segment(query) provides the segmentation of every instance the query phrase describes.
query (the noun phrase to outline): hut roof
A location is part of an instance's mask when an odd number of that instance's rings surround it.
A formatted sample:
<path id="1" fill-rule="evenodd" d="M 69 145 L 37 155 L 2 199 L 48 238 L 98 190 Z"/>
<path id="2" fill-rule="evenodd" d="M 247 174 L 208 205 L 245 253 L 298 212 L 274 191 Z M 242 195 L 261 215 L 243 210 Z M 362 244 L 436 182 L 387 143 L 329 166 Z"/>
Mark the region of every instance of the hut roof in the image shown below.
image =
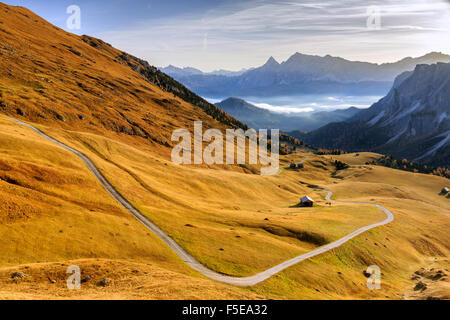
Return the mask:
<path id="1" fill-rule="evenodd" d="M 308 196 L 304 196 L 306 197 L 301 198 L 301 202 L 303 203 L 308 202 L 314 202 L 314 200 Z"/>

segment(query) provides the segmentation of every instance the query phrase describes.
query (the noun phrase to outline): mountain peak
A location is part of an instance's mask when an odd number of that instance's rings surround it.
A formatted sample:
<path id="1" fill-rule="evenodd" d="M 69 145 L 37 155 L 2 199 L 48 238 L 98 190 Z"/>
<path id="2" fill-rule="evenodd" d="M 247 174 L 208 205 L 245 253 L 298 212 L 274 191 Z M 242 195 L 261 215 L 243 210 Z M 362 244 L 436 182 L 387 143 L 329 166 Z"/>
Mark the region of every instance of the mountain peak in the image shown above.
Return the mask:
<path id="1" fill-rule="evenodd" d="M 291 65 L 294 64 L 294 65 L 306 63 L 307 64 L 311 62 L 311 61 L 315 61 L 323 59 L 325 59 L 321 57 L 316 55 L 301 54 L 303 53 L 296 52 L 296 53 L 289 57 L 283 64 Z"/>
<path id="2" fill-rule="evenodd" d="M 450 84 L 450 63 L 442 63 L 438 62 L 434 64 L 418 64 L 413 71 L 406 72 L 397 77 L 394 85 L 388 94 L 369 108 L 359 112 L 347 122 L 330 124 L 311 133 L 308 137 L 304 137 L 307 142 L 329 149 L 342 148 L 346 150 L 376 150 L 382 153 L 438 166 L 449 166 L 450 134 L 450 121 L 448 121 L 450 112 L 450 92 L 448 88 Z M 363 137 L 357 140 L 354 136 Z"/>
<path id="3" fill-rule="evenodd" d="M 447 57 L 449 56 L 441 52 L 440 52 L 433 51 L 429 53 L 424 55 L 424 57 L 435 57 L 433 58 L 440 57 Z"/>
<path id="4" fill-rule="evenodd" d="M 270 67 L 275 66 L 279 66 L 279 63 L 272 57 L 274 56 L 271 56 L 264 65 L 264 66 L 268 67 L 266 66 Z"/>

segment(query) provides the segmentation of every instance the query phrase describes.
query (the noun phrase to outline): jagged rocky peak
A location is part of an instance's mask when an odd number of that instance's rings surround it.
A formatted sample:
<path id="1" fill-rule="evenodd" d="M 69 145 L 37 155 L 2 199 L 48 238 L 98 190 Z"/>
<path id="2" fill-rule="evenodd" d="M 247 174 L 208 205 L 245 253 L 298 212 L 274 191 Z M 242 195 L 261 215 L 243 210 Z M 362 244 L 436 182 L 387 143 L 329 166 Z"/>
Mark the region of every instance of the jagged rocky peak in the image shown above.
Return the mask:
<path id="1" fill-rule="evenodd" d="M 264 65 L 264 67 L 270 67 L 279 66 L 279 64 L 275 59 L 273 56 L 271 56 Z"/>
<path id="2" fill-rule="evenodd" d="M 331 149 L 336 148 L 361 151 L 373 151 L 392 155 L 437 166 L 450 166 L 450 63 L 438 63 L 431 64 L 418 64 L 413 71 L 403 73 L 396 78 L 394 86 L 387 95 L 368 109 L 361 111 L 347 123 L 330 124 L 315 131 L 302 138 L 313 144 Z"/>

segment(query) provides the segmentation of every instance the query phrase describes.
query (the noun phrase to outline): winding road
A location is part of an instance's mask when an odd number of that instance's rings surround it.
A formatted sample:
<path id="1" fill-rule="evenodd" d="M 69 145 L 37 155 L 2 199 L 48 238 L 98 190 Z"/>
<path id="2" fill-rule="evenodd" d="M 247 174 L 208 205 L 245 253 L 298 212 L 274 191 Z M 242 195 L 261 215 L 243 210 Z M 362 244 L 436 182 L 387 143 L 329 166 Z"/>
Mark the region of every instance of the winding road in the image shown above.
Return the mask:
<path id="1" fill-rule="evenodd" d="M 186 263 L 193 269 L 205 276 L 213 280 L 224 283 L 237 286 L 253 286 L 294 265 L 300 262 L 331 250 L 340 246 L 359 235 L 369 230 L 389 223 L 394 220 L 394 216 L 390 211 L 378 204 L 366 202 L 344 201 L 331 200 L 332 192 L 328 190 L 322 190 L 328 192 L 325 200 L 333 202 L 360 204 L 376 206 L 386 214 L 386 219 L 378 223 L 371 224 L 361 228 L 335 241 L 289 260 L 275 266 L 252 276 L 244 277 L 234 277 L 221 274 L 209 269 L 203 265 L 193 257 L 156 225 L 141 213 L 114 188 L 102 174 L 89 158 L 79 151 L 64 144 L 52 138 L 31 125 L 14 118 L 8 117 L 10 119 L 20 124 L 30 128 L 46 139 L 71 152 L 78 156 L 95 176 L 101 184 L 124 208 L 162 240 L 166 244 Z"/>

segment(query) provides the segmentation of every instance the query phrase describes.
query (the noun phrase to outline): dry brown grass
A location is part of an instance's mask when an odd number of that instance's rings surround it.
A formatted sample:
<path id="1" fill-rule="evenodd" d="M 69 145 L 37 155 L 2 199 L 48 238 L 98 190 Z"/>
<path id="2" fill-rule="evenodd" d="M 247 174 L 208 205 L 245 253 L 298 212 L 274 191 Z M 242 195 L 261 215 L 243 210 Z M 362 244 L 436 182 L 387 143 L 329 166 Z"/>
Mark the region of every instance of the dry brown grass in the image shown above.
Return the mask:
<path id="1" fill-rule="evenodd" d="M 257 296 L 232 287 L 220 285 L 209 280 L 205 280 L 184 265 L 161 241 L 121 208 L 101 186 L 78 159 L 43 139 L 38 138 L 26 128 L 12 124 L 10 120 L 0 117 L 0 141 L 1 167 L 0 194 L 2 198 L 0 205 L 0 281 L 1 285 L 0 298 L 7 299 L 169 299 L 217 299 L 221 298 L 234 299 L 257 298 Z M 71 292 L 64 286 L 65 270 L 71 264 L 78 264 L 83 272 L 114 279 L 112 287 L 101 291 L 96 285 L 89 285 L 81 291 Z M 24 281 L 10 280 L 11 273 L 23 271 L 28 276 Z M 138 275 L 127 271 L 131 268 L 142 270 Z M 50 283 L 48 276 L 58 280 L 57 284 Z M 99 257 L 113 259 L 97 261 Z M 68 261 L 82 258 L 91 260 Z"/>
<path id="2" fill-rule="evenodd" d="M 179 166 L 159 159 L 150 154 L 121 143 L 93 135 L 51 129 L 51 135 L 81 150 L 91 158 L 115 187 L 129 200 L 153 221 L 176 240 L 199 260 L 212 269 L 228 274 L 240 276 L 253 274 L 343 236 L 360 227 L 383 219 L 383 215 L 380 211 L 370 207 L 341 204 L 328 207 L 322 198 L 325 192 L 318 192 L 299 182 L 299 173 L 288 171 L 279 176 L 269 177 L 226 170 L 189 166 Z M 317 201 L 316 208 L 298 208 L 299 197 L 310 193 Z M 304 170 L 317 178 L 327 175 L 327 170 L 319 170 L 310 165 Z M 262 247 L 266 254 L 260 255 Z M 50 128 L 40 128 L 46 132 Z"/>
<path id="3" fill-rule="evenodd" d="M 167 157 L 167 144 L 171 144 L 171 132 L 178 128 L 193 128 L 193 120 L 203 120 L 205 127 L 225 128 L 225 126 L 208 115 L 199 107 L 190 104 L 150 83 L 141 75 L 130 68 L 127 63 L 118 57 L 124 53 L 101 41 L 94 39 L 98 46 L 93 46 L 82 40 L 87 39 L 67 32 L 52 25 L 25 8 L 10 6 L 0 3 L 0 94 L 0 111 L 17 117 L 52 126 L 94 133 L 120 140 L 133 145 L 143 145 Z M 149 134 L 147 138 L 136 136 L 145 132 Z M 81 55 L 73 54 L 78 51 Z"/>
<path id="4" fill-rule="evenodd" d="M 270 178 L 215 168 L 176 166 L 153 154 L 104 137 L 40 127 L 44 131 L 80 149 L 92 158 L 114 185 L 136 205 L 195 256 L 213 269 L 236 275 L 252 274 L 302 252 L 310 250 L 318 244 L 297 240 L 295 230 L 301 230 L 321 236 L 330 241 L 350 232 L 360 226 L 383 219 L 383 215 L 373 208 L 346 204 L 327 206 L 322 193 L 313 191 L 314 184 L 334 190 L 337 198 L 345 200 L 377 201 L 394 212 L 396 219 L 391 225 L 373 230 L 330 252 L 295 266 L 259 285 L 243 291 L 274 298 L 403 298 L 403 292 L 412 285 L 409 276 L 413 269 L 426 265 L 430 258 L 448 256 L 449 243 L 445 234 L 449 228 L 445 198 L 437 195 L 444 178 L 421 175 L 422 184 L 418 186 L 407 179 L 416 179 L 413 174 L 381 167 L 355 165 L 340 173 L 341 179 L 331 178 L 332 166 L 328 161 L 310 154 L 304 171 L 285 170 L 280 176 Z M 97 217 L 92 229 L 80 235 L 96 234 L 94 247 L 102 248 L 88 255 L 77 249 L 81 244 L 67 248 L 67 237 L 79 236 L 79 231 L 90 227 L 82 217 L 72 216 L 65 221 L 60 219 L 44 220 L 44 216 L 29 221 L 30 229 L 10 241 L 22 244 L 24 251 L 31 250 L 36 254 L 30 260 L 20 261 L 25 255 L 22 251 L 11 265 L 37 261 L 59 261 L 89 257 L 157 261 L 158 267 L 165 259 L 145 256 L 144 250 L 127 258 L 125 253 L 136 244 L 149 245 L 154 241 L 147 238 L 143 242 L 123 243 L 118 253 L 113 246 L 104 247 L 104 239 L 115 238 L 107 231 L 108 223 L 116 225 L 115 219 L 128 217 L 119 210 L 114 215 L 107 210 L 108 219 Z M 21 150 L 44 149 L 33 155 L 34 163 L 44 162 L 37 154 L 56 160 L 63 158 L 67 167 L 79 166 L 77 173 L 86 171 L 77 159 L 67 154 L 63 156 L 57 154 L 64 151 L 49 144 L 27 129 L 19 126 L 8 120 L 2 120 L 2 132 L 15 132 L 16 143 L 2 150 L 4 163 L 20 156 L 14 153 L 14 145 L 26 145 L 26 139 L 35 141 L 34 148 Z M 369 264 L 377 264 L 383 269 L 383 291 L 368 291 L 362 272 Z M 49 258 L 42 254 L 50 249 L 59 254 L 62 247 L 52 247 L 50 234 L 55 234 L 57 229 L 66 229 L 68 223 L 76 228 L 72 234 L 59 234 L 58 241 L 66 247 L 66 255 Z M 313 194 L 318 201 L 318 207 L 312 208 L 293 208 L 301 194 Z M 176 259 L 169 258 L 162 265 L 165 269 L 186 268 Z M 91 201 L 99 202 L 112 201 L 106 193 L 103 201 L 100 187 Z M 90 199 L 75 183 L 72 194 L 81 199 Z M 23 244 L 37 242 L 34 233 L 37 228 L 42 246 L 37 249 Z M 127 229 L 114 240 L 126 238 L 136 231 Z M 51 185 L 51 181 L 30 179 L 37 185 Z M 77 181 L 87 186 L 91 178 L 88 172 L 86 177 Z M 163 246 L 157 250 L 170 256 L 170 251 Z M 15 230 L 22 220 L 18 220 L 11 229 Z M 290 155 L 298 160 L 306 155 Z M 326 165 L 325 169 L 316 166 L 320 162 Z M 44 229 L 52 228 L 53 232 L 45 234 Z M 20 165 L 8 167 L 14 172 Z M 419 193 L 423 194 L 421 200 L 416 199 Z M 7 252 L 8 258 L 17 254 Z M 287 163 L 293 159 L 283 159 L 283 163 Z M 57 190 L 70 187 L 65 184 Z M 48 151 L 57 153 L 45 156 Z M 89 201 L 80 206 L 89 206 Z M 20 207 L 23 202 L 16 202 Z"/>
<path id="5" fill-rule="evenodd" d="M 46 263 L 25 265 L 0 269 L 0 299 L 10 300 L 14 299 L 62 299 L 75 299 L 90 300 L 94 299 L 121 300 L 125 299 L 142 300 L 181 300 L 186 299 L 190 300 L 219 299 L 263 299 L 263 296 L 243 291 L 237 288 L 199 278 L 192 277 L 185 274 L 172 271 L 160 267 L 154 263 L 141 263 L 124 260 L 84 259 L 85 260 L 66 261 L 62 263 Z M 74 265 L 79 266 L 82 272 L 82 280 L 90 276 L 88 281 L 81 284 L 81 290 L 69 290 L 66 283 L 67 277 L 66 271 L 68 267 Z M 25 279 L 10 279 L 11 275 L 17 272 L 21 272 L 25 275 Z M 104 279 L 112 281 L 105 287 L 99 286 L 99 282 Z"/>

